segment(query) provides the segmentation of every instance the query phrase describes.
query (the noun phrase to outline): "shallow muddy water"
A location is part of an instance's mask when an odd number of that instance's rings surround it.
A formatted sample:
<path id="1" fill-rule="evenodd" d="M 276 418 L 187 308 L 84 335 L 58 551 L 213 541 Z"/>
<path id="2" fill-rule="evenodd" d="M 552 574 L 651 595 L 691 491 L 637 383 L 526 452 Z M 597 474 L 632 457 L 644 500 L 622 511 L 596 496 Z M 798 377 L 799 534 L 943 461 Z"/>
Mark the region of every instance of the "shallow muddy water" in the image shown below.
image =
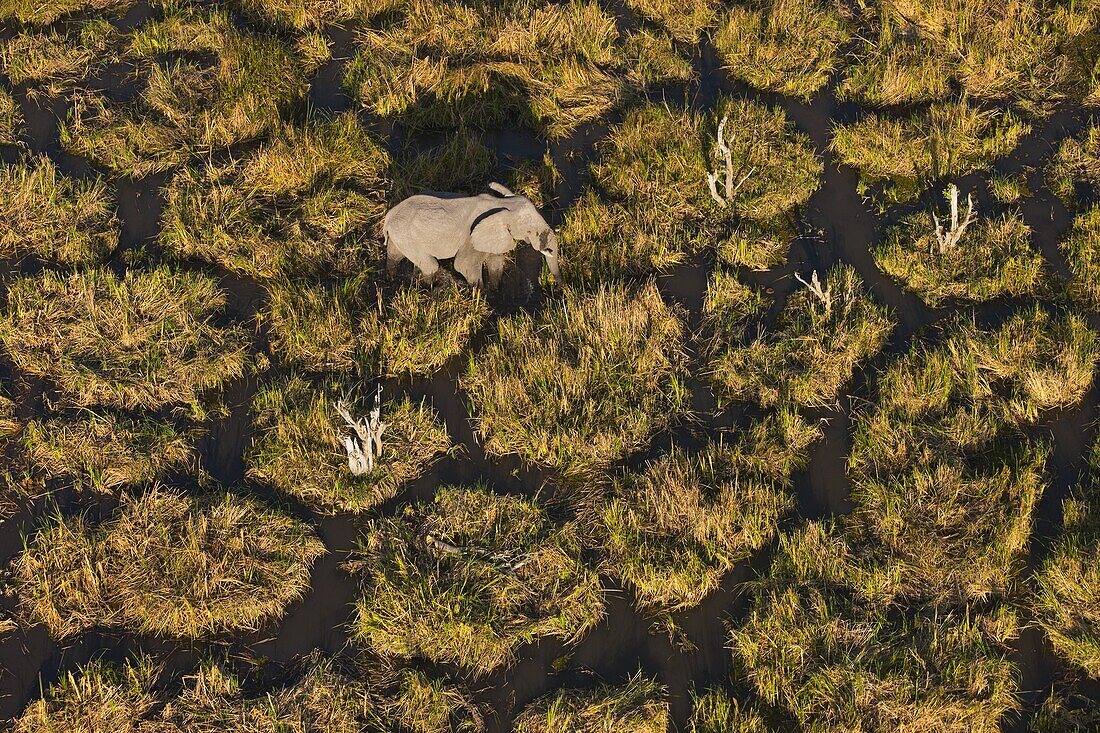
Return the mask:
<path id="1" fill-rule="evenodd" d="M 780 105 L 810 138 L 825 163 L 823 184 L 802 213 L 803 238 L 796 243 L 785 266 L 747 278 L 775 289 L 779 301 L 796 286 L 792 273 L 844 262 L 854 266 L 880 302 L 891 307 L 899 322 L 886 351 L 855 375 L 837 409 L 817 411 L 825 437 L 813 448 L 808 468 L 796 475 L 797 509 L 782 525 L 846 514 L 851 508 L 846 463 L 851 437 L 850 408 L 872 394 L 875 371 L 957 308 L 931 309 L 878 271 L 869 252 L 889 223 L 916 206 L 898 207 L 885 217 L 857 193 L 857 172 L 839 166 L 828 149 L 831 124 L 857 115 L 856 107 L 837 103 L 830 87 L 806 104 L 749 89 L 727 78 L 706 42 L 694 62 L 700 78 L 687 89 L 666 90 L 669 99 L 709 107 L 724 93 Z M 629 591 L 609 586 L 606 619 L 574 647 L 549 639 L 522 649 L 513 668 L 467 683 L 492 710 L 490 730 L 508 732 L 513 711 L 539 695 L 564 685 L 584 685 L 592 675 L 619 682 L 640 669 L 668 687 L 675 725 L 682 727 L 690 711 L 690 690 L 725 684 L 732 673 L 725 626 L 744 615 L 748 602 L 746 583 L 767 567 L 770 549 L 733 570 L 701 605 L 674 617 L 684 637 L 674 639 L 633 608 Z M 290 510 L 315 523 L 330 553 L 313 567 L 311 591 L 276 625 L 252 636 L 187 643 L 95 630 L 58 645 L 39 627 L 0 635 L 0 720 L 14 717 L 45 687 L 98 655 L 117 660 L 140 651 L 152 655 L 173 672 L 187 672 L 206 651 L 221 647 L 237 658 L 282 664 L 318 648 L 330 654 L 352 653 L 346 626 L 352 617 L 357 584 L 339 567 L 355 549 L 360 519 L 349 516 L 321 517 L 293 502 Z M 483 482 L 500 492 L 553 496 L 552 478 L 513 459 L 489 460 L 479 445 L 458 383 L 463 360 L 457 359 L 432 379 L 388 381 L 386 389 L 428 399 L 444 420 L 454 443 L 462 447 L 380 509 L 392 514 L 411 501 L 429 498 L 440 482 Z M 1040 505 L 1028 568 L 1034 568 L 1061 527 L 1061 502 L 1075 484 L 1092 441 L 1100 391 L 1095 386 L 1080 404 L 1043 422 L 1034 432 L 1053 439 L 1049 483 Z M 1081 130 L 1085 116 L 1068 111 L 1043 122 L 1012 155 L 994 166 L 1000 172 L 1029 171 L 1034 195 L 1020 204 L 1034 241 L 1055 274 L 1067 272 L 1056 245 L 1072 218 L 1032 169 L 1066 136 Z M 555 224 L 580 192 L 587 164 L 598 156 L 597 144 L 620 115 L 612 115 L 605 124 L 586 126 L 567 139 L 546 143 L 528 131 L 495 131 L 484 137 L 502 159 L 540 159 L 548 150 L 562 175 L 547 217 Z M 249 403 L 258 385 L 275 372 L 239 379 L 225 391 L 229 417 L 212 423 L 200 444 L 202 467 L 218 482 L 274 498 L 270 489 L 246 481 L 243 455 L 251 440 Z M 113 182 L 123 240 L 111 263 L 121 269 L 125 250 L 156 245 L 165 175 Z M 1015 644 L 1014 655 L 1022 670 L 1021 694 L 1027 712 L 1068 672 L 1039 630 L 1029 627 Z M 740 410 L 721 410 L 705 382 L 690 383 L 696 421 L 656 437 L 650 447 L 630 459 L 635 464 L 676 444 L 695 445 L 722 427 L 739 424 Z M 94 169 L 85 161 L 60 151 L 57 117 L 65 105 L 46 99 L 35 102 L 16 89 L 26 123 L 28 152 L 49 154 L 66 174 L 86 175 Z M 21 550 L 24 537 L 48 511 L 110 511 L 111 502 L 92 506 L 87 498 L 63 492 L 53 498 L 33 500 L 0 526 L 0 568 Z M 334 58 L 316 74 L 309 103 L 322 112 L 348 109 L 353 104 L 339 84 L 344 64 L 354 51 L 351 29 L 330 29 Z M 684 307 L 690 324 L 697 324 L 712 263 L 699 257 L 657 278 L 662 295 Z M 499 298 L 499 310 L 537 307 L 537 286 L 530 285 L 541 261 L 528 251 Z M 251 323 L 265 296 L 258 284 L 220 271 L 234 320 Z M 41 383 L 17 378 L 6 358 L 0 358 L 0 377 L 10 386 L 24 420 L 40 410 Z M 998 318 L 1011 304 L 996 303 L 976 308 L 980 317 Z M 128 13 L 121 24 L 134 25 L 151 12 L 144 2 Z M 1005 731 L 1026 731 L 1028 713 L 1003 722 Z M 380 125 L 396 150 L 403 142 L 399 131 Z M 9 163 L 21 154 L 15 148 L 0 148 L 0 157 Z M 1100 706 L 1100 684 L 1081 688 Z M 983 185 L 976 175 L 959 180 L 964 189 Z M 8 262 L 7 273 L 35 266 Z M 11 610 L 15 600 L 7 596 L 0 609 Z M 928 203 L 940 194 L 930 191 L 921 201 Z M 565 672 L 554 671 L 566 655 Z"/>

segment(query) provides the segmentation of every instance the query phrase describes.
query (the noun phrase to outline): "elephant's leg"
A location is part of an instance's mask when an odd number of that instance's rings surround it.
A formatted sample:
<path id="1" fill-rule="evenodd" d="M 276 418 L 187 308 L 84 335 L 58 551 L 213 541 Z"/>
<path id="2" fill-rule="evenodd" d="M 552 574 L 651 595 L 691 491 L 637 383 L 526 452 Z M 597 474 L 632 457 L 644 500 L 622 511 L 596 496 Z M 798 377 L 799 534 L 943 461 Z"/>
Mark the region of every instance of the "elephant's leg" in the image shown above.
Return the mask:
<path id="1" fill-rule="evenodd" d="M 386 271 L 388 275 L 392 276 L 396 271 L 397 266 L 405 256 L 395 245 L 392 239 L 386 236 Z"/>
<path id="2" fill-rule="evenodd" d="M 427 284 L 432 284 L 439 269 L 438 261 L 430 255 L 421 253 L 414 256 L 408 257 L 420 271 L 421 280 Z"/>
<path id="3" fill-rule="evenodd" d="M 456 254 L 454 262 L 455 270 L 461 274 L 471 286 L 480 286 L 482 278 L 482 272 L 486 259 L 486 255 L 470 247 L 465 247 Z"/>
<path id="4" fill-rule="evenodd" d="M 498 288 L 500 283 L 505 264 L 506 259 L 504 255 L 489 255 L 487 262 L 489 284 L 492 289 Z"/>

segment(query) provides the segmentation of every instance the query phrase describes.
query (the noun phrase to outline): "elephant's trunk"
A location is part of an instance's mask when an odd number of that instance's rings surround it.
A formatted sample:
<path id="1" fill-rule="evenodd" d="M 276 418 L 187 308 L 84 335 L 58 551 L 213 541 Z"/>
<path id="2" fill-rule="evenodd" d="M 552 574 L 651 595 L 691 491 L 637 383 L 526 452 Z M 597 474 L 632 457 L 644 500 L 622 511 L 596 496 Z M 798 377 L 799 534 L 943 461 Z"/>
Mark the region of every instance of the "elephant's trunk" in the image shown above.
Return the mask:
<path id="1" fill-rule="evenodd" d="M 543 253 L 548 267 L 555 280 L 560 280 L 560 271 L 557 253 Z"/>

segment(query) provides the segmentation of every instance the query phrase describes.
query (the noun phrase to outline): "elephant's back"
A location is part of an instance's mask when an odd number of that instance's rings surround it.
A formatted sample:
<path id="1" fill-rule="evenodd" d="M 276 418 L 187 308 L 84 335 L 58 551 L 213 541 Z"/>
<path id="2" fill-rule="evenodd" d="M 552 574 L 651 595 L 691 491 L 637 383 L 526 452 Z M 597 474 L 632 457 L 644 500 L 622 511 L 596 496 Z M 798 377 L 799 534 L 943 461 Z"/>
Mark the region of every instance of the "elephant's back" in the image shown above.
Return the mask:
<path id="1" fill-rule="evenodd" d="M 417 194 L 398 203 L 387 213 L 384 224 L 387 236 L 401 250 L 415 249 L 440 257 L 452 257 L 468 234 L 468 226 L 464 218 L 451 201 L 433 194 Z M 456 195 L 451 198 L 461 198 Z"/>

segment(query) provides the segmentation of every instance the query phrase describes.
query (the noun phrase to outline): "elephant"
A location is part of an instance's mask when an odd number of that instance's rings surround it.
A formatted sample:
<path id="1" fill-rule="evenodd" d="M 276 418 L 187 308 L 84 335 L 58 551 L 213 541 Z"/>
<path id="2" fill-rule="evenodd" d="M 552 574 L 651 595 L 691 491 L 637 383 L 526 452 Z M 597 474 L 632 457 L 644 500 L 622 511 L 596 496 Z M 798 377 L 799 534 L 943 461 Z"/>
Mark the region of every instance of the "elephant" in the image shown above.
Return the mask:
<path id="1" fill-rule="evenodd" d="M 498 195 L 486 193 L 471 196 L 449 193 L 431 192 L 410 196 L 392 207 L 385 216 L 383 228 L 387 252 L 387 272 L 392 274 L 400 260 L 407 258 L 417 267 L 426 282 L 432 282 L 439 268 L 438 261 L 453 257 L 455 270 L 471 285 L 480 286 L 484 267 L 488 266 L 490 287 L 497 288 L 504 267 L 505 255 L 516 247 L 519 241 L 525 241 L 545 257 L 546 263 L 555 279 L 560 278 L 558 237 L 528 198 L 515 194 L 503 185 L 493 182 L 488 187 Z"/>

